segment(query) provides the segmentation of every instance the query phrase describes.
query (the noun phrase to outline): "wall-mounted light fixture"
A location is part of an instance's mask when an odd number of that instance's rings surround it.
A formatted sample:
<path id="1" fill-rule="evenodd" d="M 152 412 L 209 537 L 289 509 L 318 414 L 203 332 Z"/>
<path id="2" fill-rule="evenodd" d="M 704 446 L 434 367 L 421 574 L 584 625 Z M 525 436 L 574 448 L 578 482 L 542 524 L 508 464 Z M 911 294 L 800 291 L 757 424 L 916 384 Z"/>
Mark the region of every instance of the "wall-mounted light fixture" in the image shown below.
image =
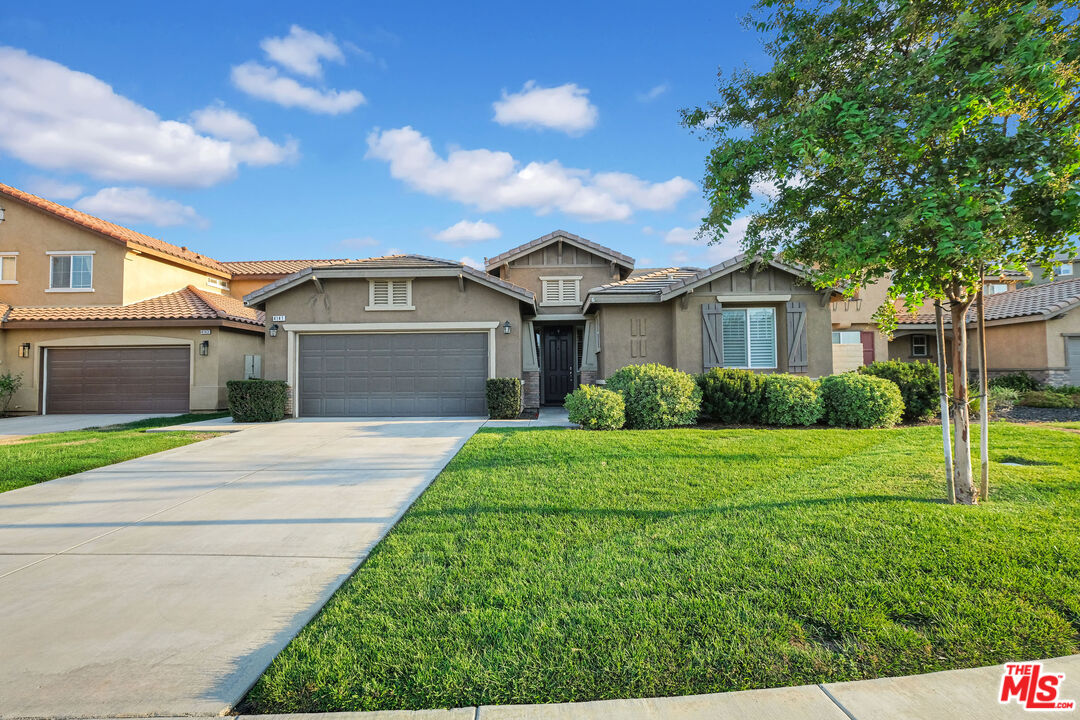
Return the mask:
<path id="1" fill-rule="evenodd" d="M 207 356 L 209 349 L 209 340 L 203 340 L 199 346 L 199 354 L 202 356 Z"/>
<path id="2" fill-rule="evenodd" d="M 510 334 L 511 332 L 511 324 L 510 320 L 506 320 L 504 324 L 503 325 L 503 330 L 504 334 Z"/>
<path id="3" fill-rule="evenodd" d="M 279 329 L 279 325 L 275 323 L 269 327 L 269 337 L 276 337 Z"/>
<path id="4" fill-rule="evenodd" d="M 19 347 L 19 358 L 26 358 L 30 357 L 31 344 L 28 342 L 24 342 Z"/>

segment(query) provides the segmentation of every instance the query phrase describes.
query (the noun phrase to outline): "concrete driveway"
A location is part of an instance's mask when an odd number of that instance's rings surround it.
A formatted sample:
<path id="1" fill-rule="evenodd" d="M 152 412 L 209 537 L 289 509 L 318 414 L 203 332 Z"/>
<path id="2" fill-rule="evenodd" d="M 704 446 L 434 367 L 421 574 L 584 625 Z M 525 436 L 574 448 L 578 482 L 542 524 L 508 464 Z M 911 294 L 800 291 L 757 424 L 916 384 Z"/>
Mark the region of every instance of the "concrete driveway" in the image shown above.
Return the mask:
<path id="1" fill-rule="evenodd" d="M 46 433 L 63 432 L 101 426 L 133 422 L 150 418 L 174 416 L 178 413 L 164 414 L 84 414 L 34 415 L 4 418 L 0 418 L 0 440 L 8 439 Z"/>
<path id="2" fill-rule="evenodd" d="M 237 702 L 274 657 L 344 581 L 484 420 L 468 419 L 294 420 L 260 427 L 0 495 L 0 717 L 219 714 Z"/>

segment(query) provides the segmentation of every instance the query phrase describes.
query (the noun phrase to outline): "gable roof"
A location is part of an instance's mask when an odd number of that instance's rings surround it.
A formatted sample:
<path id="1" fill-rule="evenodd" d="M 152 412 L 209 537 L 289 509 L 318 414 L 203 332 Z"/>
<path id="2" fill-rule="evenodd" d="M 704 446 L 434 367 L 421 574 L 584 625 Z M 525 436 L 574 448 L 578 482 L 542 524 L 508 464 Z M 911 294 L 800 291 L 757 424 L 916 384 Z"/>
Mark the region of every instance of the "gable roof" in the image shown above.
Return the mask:
<path id="1" fill-rule="evenodd" d="M 203 291 L 190 285 L 181 290 L 127 305 L 113 306 L 60 306 L 46 307 L 2 306 L 7 308 L 0 316 L 0 322 L 6 323 L 24 321 L 31 322 L 117 320 L 222 320 L 262 327 L 266 318 L 264 313 L 245 306 L 237 299 Z"/>
<path id="2" fill-rule="evenodd" d="M 486 258 L 485 267 L 489 271 L 501 265 L 559 240 L 575 245 L 615 263 L 631 269 L 635 266 L 635 259 L 612 249 L 563 230 L 557 230 L 553 232 L 513 248 L 491 258 Z"/>
<path id="3" fill-rule="evenodd" d="M 313 278 L 318 279 L 378 277 L 450 277 L 463 276 L 527 303 L 535 303 L 535 296 L 533 292 L 462 263 L 444 259 L 412 254 L 393 255 L 346 261 L 338 264 L 309 266 L 255 290 L 244 297 L 244 304 L 250 307 L 270 297 Z"/>
<path id="4" fill-rule="evenodd" d="M 319 265 L 332 265 L 353 262 L 345 259 L 297 260 L 265 260 L 243 261 L 222 261 L 222 265 L 231 272 L 234 277 L 248 275 L 253 276 L 276 275 L 283 275 L 290 274 L 308 267 Z"/>
<path id="5" fill-rule="evenodd" d="M 1004 320 L 1019 318 L 1029 318 L 1033 321 L 1053 318 L 1080 304 L 1080 278 L 1021 287 L 1007 292 L 984 296 L 985 317 L 987 321 Z M 917 313 L 902 313 L 897 317 L 898 325 L 935 325 L 935 316 L 933 312 L 919 312 Z M 976 310 L 973 303 L 967 314 L 967 323 L 976 322 Z"/>
<path id="6" fill-rule="evenodd" d="M 187 249 L 98 218 L 91 215 L 0 183 L 0 194 L 4 195 L 42 210 L 72 223 L 96 232 L 121 243 L 161 254 L 206 268 L 227 276 L 230 272 L 218 261 Z"/>

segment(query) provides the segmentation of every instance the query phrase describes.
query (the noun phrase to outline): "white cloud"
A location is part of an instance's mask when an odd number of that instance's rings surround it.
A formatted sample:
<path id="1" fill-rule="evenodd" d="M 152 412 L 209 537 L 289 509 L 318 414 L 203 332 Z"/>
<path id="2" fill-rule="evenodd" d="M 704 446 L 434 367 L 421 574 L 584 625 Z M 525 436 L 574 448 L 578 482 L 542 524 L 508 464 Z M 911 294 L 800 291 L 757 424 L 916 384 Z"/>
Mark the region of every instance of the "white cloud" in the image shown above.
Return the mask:
<path id="1" fill-rule="evenodd" d="M 588 90 L 572 83 L 550 88 L 538 87 L 534 81 L 528 81 L 520 92 L 509 94 L 503 89 L 501 100 L 492 103 L 495 111 L 494 121 L 502 125 L 514 125 L 526 127 L 555 129 L 572 135 L 579 135 L 595 126 L 598 116 L 597 108 L 588 100 Z"/>
<path id="2" fill-rule="evenodd" d="M 90 75 L 15 48 L 0 46 L 0 150 L 33 166 L 50 170 L 81 172 L 106 181 L 133 182 L 204 188 L 233 177 L 241 164 L 266 164 L 280 160 L 265 153 L 266 139 L 258 139 L 264 150 L 259 154 L 229 140 L 201 134 L 189 123 L 161 119 L 156 113 L 116 93 L 111 86 Z"/>
<path id="3" fill-rule="evenodd" d="M 666 244 L 695 249 L 674 251 L 671 255 L 671 263 L 682 264 L 692 261 L 710 266 L 731 258 L 742 252 L 741 243 L 746 233 L 751 216 L 741 216 L 734 219 L 720 242 L 712 245 L 705 245 L 704 239 L 697 238 L 697 228 L 674 227 L 664 233 L 663 242 Z"/>
<path id="4" fill-rule="evenodd" d="M 467 256 L 462 256 L 459 260 L 462 264 L 467 265 L 476 269 L 480 270 L 484 270 L 484 266 L 483 263 L 471 257 Z"/>
<path id="5" fill-rule="evenodd" d="M 647 103 L 652 102 L 670 90 L 670 85 L 666 82 L 657 85 L 642 93 L 638 93 L 637 98 L 638 102 Z"/>
<path id="6" fill-rule="evenodd" d="M 319 78 L 322 74 L 322 61 L 326 60 L 343 64 L 345 59 L 344 54 L 331 34 L 321 35 L 294 24 L 290 28 L 289 34 L 284 37 L 269 37 L 262 40 L 260 46 L 269 59 L 294 73 L 311 78 Z"/>
<path id="7" fill-rule="evenodd" d="M 272 165 L 294 160 L 299 156 L 298 142 L 291 138 L 283 145 L 276 144 L 264 137 L 260 136 L 254 123 L 220 103 L 192 112 L 193 125 L 196 129 L 219 139 L 231 141 L 237 157 L 247 164 L 254 166 Z"/>
<path id="8" fill-rule="evenodd" d="M 292 78 L 281 76 L 275 68 L 249 61 L 232 68 L 231 77 L 233 84 L 242 91 L 254 97 L 276 103 L 284 107 L 297 107 L 316 113 L 335 115 L 350 112 L 367 101 L 364 95 L 358 90 L 319 89 L 301 84 Z"/>
<path id="9" fill-rule="evenodd" d="M 71 200 L 83 194 L 83 186 L 76 183 L 62 181 L 52 178 L 38 176 L 29 179 L 26 185 L 28 192 L 53 200 Z"/>
<path id="10" fill-rule="evenodd" d="M 704 244 L 696 238 L 698 230 L 694 228 L 674 227 L 664 234 L 663 242 L 666 244 L 690 246 Z"/>
<path id="11" fill-rule="evenodd" d="M 495 239 L 501 237 L 501 232 L 496 225 L 481 220 L 475 221 L 462 220 L 457 223 L 437 233 L 433 237 L 437 240 L 451 244 L 462 245 L 487 240 Z"/>
<path id="12" fill-rule="evenodd" d="M 677 266 L 686 264 L 689 260 L 689 254 L 685 251 L 679 250 L 681 251 L 676 251 L 671 254 L 671 264 Z"/>
<path id="13" fill-rule="evenodd" d="M 587 170 L 563 167 L 558 161 L 531 162 L 523 166 L 509 153 L 484 149 L 471 150 L 453 149 L 443 158 L 436 153 L 429 139 L 410 126 L 373 132 L 368 137 L 368 156 L 388 162 L 391 176 L 426 194 L 448 198 L 487 211 L 515 208 L 532 208 L 538 215 L 558 210 L 585 220 L 622 220 L 630 217 L 636 209 L 664 210 L 672 207 L 697 186 L 678 176 L 662 183 L 649 183 L 624 173 L 604 173 L 596 175 Z"/>
<path id="14" fill-rule="evenodd" d="M 151 224 L 163 227 L 183 225 L 193 225 L 197 227 L 205 227 L 209 225 L 192 207 L 184 205 L 176 201 L 164 199 L 153 195 L 148 189 L 140 187 L 106 187 L 96 193 L 82 198 L 74 204 L 75 208 L 115 222 L 127 224 Z"/>
<path id="15" fill-rule="evenodd" d="M 344 248 L 366 248 L 373 247 L 379 244 L 378 240 L 370 236 L 362 236 L 364 237 L 347 238 L 342 240 L 337 243 L 338 246 Z"/>

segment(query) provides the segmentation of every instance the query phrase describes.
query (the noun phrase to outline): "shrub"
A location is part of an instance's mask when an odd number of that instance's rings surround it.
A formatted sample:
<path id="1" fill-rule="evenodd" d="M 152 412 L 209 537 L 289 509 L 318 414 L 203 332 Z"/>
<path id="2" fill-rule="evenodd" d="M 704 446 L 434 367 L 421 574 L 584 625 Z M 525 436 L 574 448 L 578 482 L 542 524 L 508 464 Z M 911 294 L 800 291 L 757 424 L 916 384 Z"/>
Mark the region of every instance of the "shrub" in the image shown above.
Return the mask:
<path id="1" fill-rule="evenodd" d="M 692 424 L 696 421 L 701 405 L 701 391 L 691 375 L 659 364 L 625 366 L 607 378 L 606 387 L 622 395 L 625 405 L 626 427 L 638 429 L 659 429 Z"/>
<path id="2" fill-rule="evenodd" d="M 719 422 L 733 424 L 747 424 L 760 422 L 763 405 L 764 380 L 762 375 L 749 370 L 730 368 L 714 368 L 696 377 L 702 392 L 702 413 Z"/>
<path id="3" fill-rule="evenodd" d="M 765 424 L 785 426 L 796 425 L 810 425 L 819 421 L 823 412 L 823 408 L 819 390 L 819 383 L 806 377 L 784 374 L 776 374 L 764 376 L 764 403 L 762 420 Z"/>
<path id="4" fill-rule="evenodd" d="M 1076 406 L 1073 400 L 1070 396 L 1053 392 L 1036 390 L 1025 392 L 1021 395 L 1018 405 L 1031 407 L 1046 408 L 1072 408 Z"/>
<path id="5" fill-rule="evenodd" d="M 1010 373 L 991 378 L 988 382 L 989 386 L 1010 388 L 1022 392 L 1026 392 L 1040 389 L 1041 383 L 1025 372 L 1021 372 Z"/>
<path id="6" fill-rule="evenodd" d="M 568 412 L 570 422 L 575 423 L 588 430 L 613 430 L 621 428 L 625 422 L 625 404 L 622 396 L 616 392 L 592 385 L 582 385 L 566 397 L 564 405 Z"/>
<path id="7" fill-rule="evenodd" d="M 490 417 L 496 419 L 510 419 L 517 418 L 522 410 L 522 386 L 519 378 L 488 378 L 486 388 L 486 400 Z"/>
<path id="8" fill-rule="evenodd" d="M 820 382 L 820 392 L 824 419 L 829 425 L 861 428 L 890 427 L 900 422 L 904 412 L 904 403 L 899 387 L 890 380 L 872 375 L 851 372 L 825 377 Z"/>
<path id="9" fill-rule="evenodd" d="M 1063 385 L 1059 386 L 1047 386 L 1043 389 L 1053 392 L 1072 396 L 1080 394 L 1080 386 L 1074 385 Z"/>
<path id="10" fill-rule="evenodd" d="M 228 408 L 235 422 L 266 422 L 282 420 L 284 418 L 288 392 L 288 386 L 285 381 L 251 379 L 227 381 Z"/>
<path id="11" fill-rule="evenodd" d="M 1006 413 L 1016 405 L 1020 398 L 1020 392 L 1012 388 L 997 386 L 990 386 L 988 392 L 988 409 L 991 414 L 1000 413 Z"/>
<path id="12" fill-rule="evenodd" d="M 8 372 L 0 374 L 0 416 L 5 415 L 9 408 L 12 398 L 21 386 L 22 382 L 22 375 Z"/>
<path id="13" fill-rule="evenodd" d="M 859 369 L 860 373 L 890 380 L 898 386 L 904 403 L 904 420 L 908 422 L 917 422 L 937 415 L 940 411 L 940 397 L 937 365 L 929 363 L 916 363 L 894 360 L 875 362 Z"/>

